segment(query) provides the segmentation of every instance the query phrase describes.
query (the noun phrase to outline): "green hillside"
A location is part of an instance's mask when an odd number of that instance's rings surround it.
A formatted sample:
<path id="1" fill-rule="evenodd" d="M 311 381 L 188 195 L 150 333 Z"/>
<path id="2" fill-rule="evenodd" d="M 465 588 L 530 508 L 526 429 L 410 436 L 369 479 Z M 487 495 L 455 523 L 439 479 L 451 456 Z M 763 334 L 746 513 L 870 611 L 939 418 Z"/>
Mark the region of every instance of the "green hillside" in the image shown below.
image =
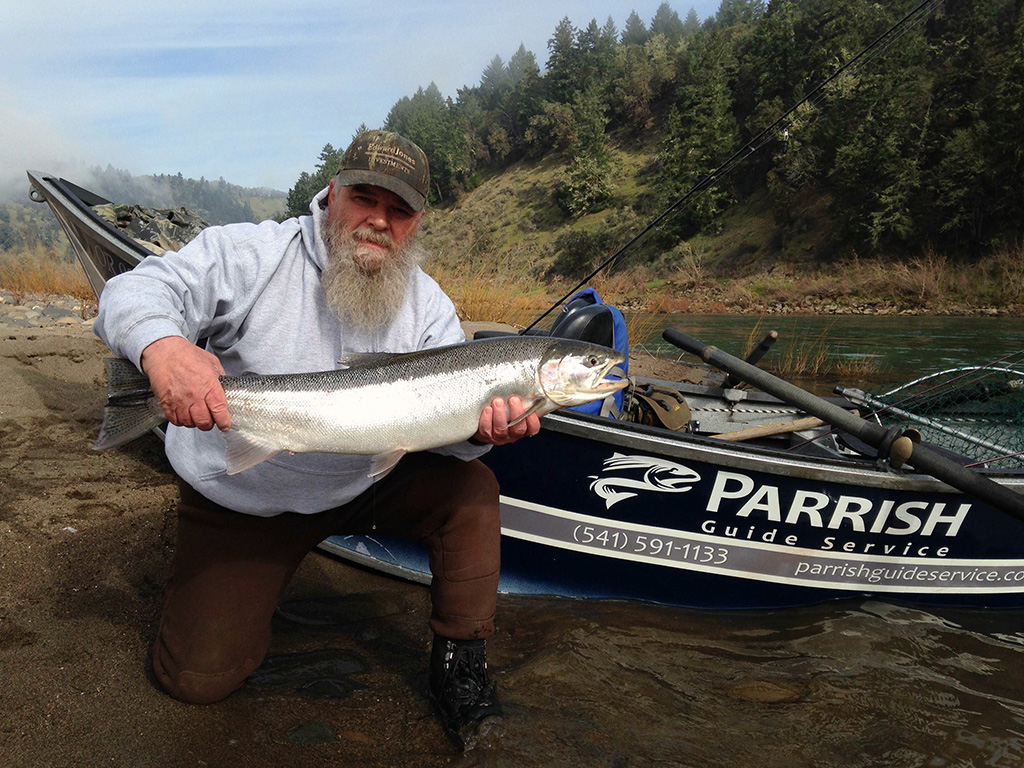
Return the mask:
<path id="1" fill-rule="evenodd" d="M 703 305 L 753 311 L 778 304 L 797 309 L 879 300 L 914 311 L 939 297 L 952 306 L 996 305 L 1000 311 L 1018 311 L 1024 190 L 1024 158 L 1017 139 L 1024 100 L 1024 7 L 1013 0 L 910 0 L 881 4 L 867 0 L 723 0 L 715 16 L 700 21 L 692 11 L 684 18 L 666 1 L 648 22 L 631 13 L 626 19 L 561 19 L 548 42 L 545 62 L 510 39 L 511 58 L 494 57 L 476 84 L 445 96 L 432 82 L 396 102 L 381 127 L 402 133 L 424 147 L 432 167 L 432 189 L 427 238 L 439 267 L 451 274 L 491 274 L 570 286 L 695 187 L 702 190 L 617 264 L 619 281 L 698 297 Z M 289 209 L 300 214 L 334 171 L 339 151 L 327 143 L 313 172 L 303 174 L 289 193 Z M 727 175 L 716 171 L 741 148 L 749 148 Z M 804 107 L 775 123 L 805 97 Z"/>

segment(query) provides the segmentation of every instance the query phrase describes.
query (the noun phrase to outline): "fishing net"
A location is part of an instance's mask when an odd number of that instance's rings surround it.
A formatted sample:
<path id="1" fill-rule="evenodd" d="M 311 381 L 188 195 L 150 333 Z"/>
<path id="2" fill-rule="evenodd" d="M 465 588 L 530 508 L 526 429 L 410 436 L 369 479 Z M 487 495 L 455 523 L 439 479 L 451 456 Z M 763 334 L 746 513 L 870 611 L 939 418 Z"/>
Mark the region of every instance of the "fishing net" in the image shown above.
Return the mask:
<path id="1" fill-rule="evenodd" d="M 924 442 L 947 449 L 989 467 L 1001 469 L 1024 468 L 1024 364 L 1019 361 L 1013 363 L 951 369 L 926 376 L 884 393 L 867 396 L 868 402 L 884 425 L 918 429 Z"/>

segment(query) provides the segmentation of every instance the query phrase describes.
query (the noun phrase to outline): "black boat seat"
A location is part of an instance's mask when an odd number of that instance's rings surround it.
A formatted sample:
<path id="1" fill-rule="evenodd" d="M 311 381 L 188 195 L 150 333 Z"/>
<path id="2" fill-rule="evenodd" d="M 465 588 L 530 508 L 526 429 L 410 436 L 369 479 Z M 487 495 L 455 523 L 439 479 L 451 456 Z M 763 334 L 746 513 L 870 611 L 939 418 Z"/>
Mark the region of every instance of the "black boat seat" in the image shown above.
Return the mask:
<path id="1" fill-rule="evenodd" d="M 614 319 L 610 308 L 603 304 L 591 304 L 580 306 L 570 306 L 568 310 L 560 313 L 550 329 L 532 329 L 525 335 L 536 336 L 547 336 L 584 341 L 614 348 Z M 474 334 L 474 339 L 492 338 L 502 336 L 519 335 L 514 331 L 480 330 Z"/>
<path id="2" fill-rule="evenodd" d="M 571 311 L 561 314 L 554 323 L 550 331 L 551 337 L 579 340 L 614 348 L 613 337 L 613 318 L 610 308 L 603 304 L 592 304 L 587 306 L 575 307 Z"/>

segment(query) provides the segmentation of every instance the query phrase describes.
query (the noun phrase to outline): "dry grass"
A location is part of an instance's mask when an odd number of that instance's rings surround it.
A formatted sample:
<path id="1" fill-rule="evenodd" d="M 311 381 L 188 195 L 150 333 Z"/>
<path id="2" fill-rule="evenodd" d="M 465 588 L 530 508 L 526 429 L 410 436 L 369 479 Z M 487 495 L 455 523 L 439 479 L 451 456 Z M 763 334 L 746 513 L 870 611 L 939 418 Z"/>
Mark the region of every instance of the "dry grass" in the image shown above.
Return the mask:
<path id="1" fill-rule="evenodd" d="M 680 259 L 677 271 L 668 275 L 663 290 L 669 295 L 670 311 L 750 313 L 894 313 L 903 311 L 968 315 L 978 310 L 994 309 L 1009 315 L 1024 316 L 1024 244 L 1014 244 L 974 262 L 961 262 L 928 249 L 917 257 L 905 259 L 851 257 L 830 262 L 799 264 L 776 263 L 757 273 L 711 278 L 703 264 Z"/>
<path id="2" fill-rule="evenodd" d="M 0 287 L 14 295 L 16 301 L 26 294 L 56 294 L 70 296 L 80 299 L 84 304 L 95 303 L 95 296 L 79 264 L 44 246 L 0 252 Z"/>
<path id="3" fill-rule="evenodd" d="M 873 355 L 848 358 L 834 358 L 830 355 L 828 337 L 832 326 L 828 326 L 813 338 L 798 335 L 784 343 L 784 348 L 765 357 L 760 366 L 783 379 L 837 379 L 845 381 L 865 381 L 880 373 L 878 357 Z M 744 357 L 760 344 L 766 334 L 763 316 L 753 326 L 746 339 Z"/>
<path id="4" fill-rule="evenodd" d="M 429 271 L 455 305 L 460 320 L 502 322 L 518 327 L 526 327 L 545 307 L 545 301 L 534 284 L 528 288 L 512 278 L 499 278 L 482 270 L 468 275 L 450 267 L 435 264 Z"/>
<path id="5" fill-rule="evenodd" d="M 815 339 L 810 339 L 802 335 L 798 335 L 784 344 L 781 355 L 777 349 L 770 357 L 766 357 L 762 367 L 783 378 L 817 378 L 825 375 L 829 368 L 829 356 L 827 342 L 829 328 L 825 328 Z M 754 325 L 748 335 L 745 345 L 744 358 L 759 345 L 765 335 L 763 324 L 764 318 L 760 317 Z"/>
<path id="6" fill-rule="evenodd" d="M 860 382 L 874 380 L 883 371 L 878 355 L 871 354 L 854 357 L 849 357 L 833 362 L 832 372 L 839 381 L 848 382 Z"/>

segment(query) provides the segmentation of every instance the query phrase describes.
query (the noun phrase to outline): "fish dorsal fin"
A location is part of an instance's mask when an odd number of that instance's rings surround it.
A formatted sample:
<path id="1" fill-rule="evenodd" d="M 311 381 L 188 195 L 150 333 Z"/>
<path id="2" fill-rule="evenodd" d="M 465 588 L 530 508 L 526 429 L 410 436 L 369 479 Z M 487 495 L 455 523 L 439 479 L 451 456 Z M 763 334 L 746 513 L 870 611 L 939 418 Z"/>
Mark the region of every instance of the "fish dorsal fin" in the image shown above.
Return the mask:
<path id="1" fill-rule="evenodd" d="M 368 476 L 373 478 L 375 482 L 381 480 L 394 469 L 407 452 L 403 449 L 397 449 L 391 452 L 374 455 L 371 462 L 371 470 Z"/>
<path id="2" fill-rule="evenodd" d="M 261 463 L 281 453 L 281 449 L 256 440 L 235 429 L 231 429 L 223 435 L 227 444 L 226 457 L 226 470 L 229 475 L 237 474 Z"/>
<path id="3" fill-rule="evenodd" d="M 385 363 L 401 353 L 383 352 L 367 352 L 365 353 L 354 353 L 346 354 L 337 361 L 339 365 L 345 366 L 347 368 L 357 368 L 368 367 Z"/>

